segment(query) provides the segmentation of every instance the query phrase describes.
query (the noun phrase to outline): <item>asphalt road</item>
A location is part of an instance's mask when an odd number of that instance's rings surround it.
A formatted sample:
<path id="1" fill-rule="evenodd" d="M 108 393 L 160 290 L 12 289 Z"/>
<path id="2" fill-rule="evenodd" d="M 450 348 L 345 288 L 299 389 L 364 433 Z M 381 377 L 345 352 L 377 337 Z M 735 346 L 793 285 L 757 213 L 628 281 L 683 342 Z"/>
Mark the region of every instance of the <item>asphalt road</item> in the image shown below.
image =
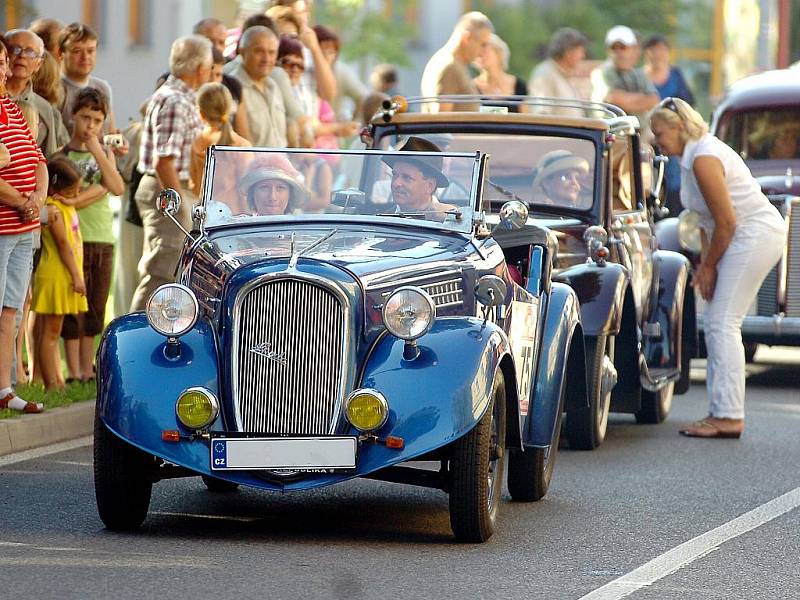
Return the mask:
<path id="1" fill-rule="evenodd" d="M 641 599 L 800 597 L 797 563 L 800 558 L 800 490 L 800 420 L 800 350 L 763 350 L 748 374 L 748 429 L 741 440 L 694 440 L 678 436 L 678 425 L 706 414 L 702 368 L 689 394 L 677 398 L 668 422 L 658 426 L 637 426 L 630 417 L 615 416 L 606 443 L 594 453 L 560 451 L 550 492 L 542 502 L 531 504 L 503 503 L 498 533 L 485 545 L 454 544 L 449 529 L 446 496 L 437 491 L 369 481 L 358 481 L 310 493 L 280 496 L 247 489 L 225 495 L 208 493 L 199 479 L 164 481 L 155 486 L 150 515 L 140 533 L 123 535 L 105 531 L 95 511 L 91 470 L 91 448 L 85 447 L 0 466 L 0 598 L 378 598 L 579 598 L 615 581 L 589 598 L 620 598 L 624 589 Z M 783 513 L 761 506 L 788 492 Z M 725 541 L 708 542 L 703 534 L 718 527 Z M 644 582 L 641 566 L 650 561 L 651 578 Z M 683 567 L 671 573 L 676 552 Z M 674 548 L 696 538 L 688 547 Z"/>

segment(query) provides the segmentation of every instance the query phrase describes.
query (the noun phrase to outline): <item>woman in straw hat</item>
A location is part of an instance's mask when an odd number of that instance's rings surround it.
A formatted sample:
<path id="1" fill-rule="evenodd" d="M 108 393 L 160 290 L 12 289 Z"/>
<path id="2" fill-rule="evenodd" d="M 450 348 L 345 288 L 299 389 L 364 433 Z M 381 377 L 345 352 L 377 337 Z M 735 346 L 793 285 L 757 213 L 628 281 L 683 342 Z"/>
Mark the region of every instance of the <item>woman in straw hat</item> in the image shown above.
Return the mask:
<path id="1" fill-rule="evenodd" d="M 536 167 L 536 174 L 533 184 L 533 201 L 537 203 L 579 208 L 579 198 L 581 190 L 581 179 L 589 173 L 589 165 L 587 160 L 566 150 L 555 150 L 543 155 Z"/>
<path id="2" fill-rule="evenodd" d="M 239 186 L 241 193 L 246 199 L 246 205 L 249 211 L 255 216 L 289 214 L 302 209 L 307 199 L 307 191 L 302 181 L 302 177 L 286 156 L 279 154 L 266 154 L 255 159 L 242 179 Z"/>

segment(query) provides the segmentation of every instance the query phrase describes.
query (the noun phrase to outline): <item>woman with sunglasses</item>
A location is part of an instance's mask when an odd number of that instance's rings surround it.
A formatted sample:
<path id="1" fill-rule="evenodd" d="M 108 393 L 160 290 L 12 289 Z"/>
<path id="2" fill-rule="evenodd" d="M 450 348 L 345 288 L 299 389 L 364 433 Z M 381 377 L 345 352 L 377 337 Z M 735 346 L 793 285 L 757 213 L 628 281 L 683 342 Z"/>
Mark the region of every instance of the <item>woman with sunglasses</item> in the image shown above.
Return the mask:
<path id="1" fill-rule="evenodd" d="M 680 156 L 682 204 L 688 209 L 698 213 L 703 244 L 700 263 L 694 272 L 692 285 L 708 304 L 704 313 L 704 333 L 708 353 L 706 381 L 710 404 L 710 415 L 680 431 L 685 436 L 712 438 L 739 438 L 744 428 L 745 360 L 741 336 L 741 323 L 763 280 L 782 255 L 787 231 L 785 221 L 768 200 L 740 156 L 723 142 L 708 132 L 708 127 L 699 114 L 682 99 L 667 97 L 651 112 L 650 121 L 655 140 L 665 154 Z"/>
<path id="2" fill-rule="evenodd" d="M 554 150 L 542 156 L 537 165 L 533 186 L 533 203 L 556 205 L 562 207 L 585 208 L 580 201 L 581 181 L 589 172 L 589 165 L 587 160 L 566 150 Z"/>

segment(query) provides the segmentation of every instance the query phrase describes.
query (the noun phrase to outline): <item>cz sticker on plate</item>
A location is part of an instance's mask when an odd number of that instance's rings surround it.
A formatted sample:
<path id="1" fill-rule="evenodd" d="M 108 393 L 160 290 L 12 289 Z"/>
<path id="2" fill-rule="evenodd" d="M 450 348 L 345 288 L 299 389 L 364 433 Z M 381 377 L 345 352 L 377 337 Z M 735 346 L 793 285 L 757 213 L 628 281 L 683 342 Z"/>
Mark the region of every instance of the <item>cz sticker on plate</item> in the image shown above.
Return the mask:
<path id="1" fill-rule="evenodd" d="M 356 468 L 357 437 L 352 436 L 338 437 L 297 437 L 275 438 L 215 438 L 211 440 L 211 470 L 278 470 L 282 469 L 304 471 L 324 470 L 329 471 L 352 470 Z"/>

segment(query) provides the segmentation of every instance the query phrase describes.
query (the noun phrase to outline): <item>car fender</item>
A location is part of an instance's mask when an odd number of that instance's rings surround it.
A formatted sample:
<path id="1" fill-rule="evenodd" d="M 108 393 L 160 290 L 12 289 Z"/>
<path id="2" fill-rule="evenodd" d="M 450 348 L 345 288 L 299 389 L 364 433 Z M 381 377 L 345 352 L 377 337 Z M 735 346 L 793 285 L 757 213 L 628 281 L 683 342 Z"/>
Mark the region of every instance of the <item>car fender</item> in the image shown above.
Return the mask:
<path id="1" fill-rule="evenodd" d="M 163 441 L 160 433 L 165 430 L 181 430 L 175 411 L 175 404 L 181 392 L 190 386 L 203 386 L 219 397 L 218 380 L 218 352 L 214 332 L 206 321 L 200 321 L 170 348 L 165 337 L 150 327 L 143 312 L 126 315 L 115 320 L 106 328 L 98 350 L 97 385 L 98 389 L 96 409 L 98 416 L 114 433 L 143 450 L 184 466 L 209 465 L 208 447 L 198 443 L 176 443 Z M 223 429 L 222 417 L 218 417 L 211 429 Z"/>
<path id="2" fill-rule="evenodd" d="M 581 337 L 581 318 L 578 298 L 573 289 L 565 284 L 553 282 L 548 300 L 547 314 L 544 325 L 531 406 L 523 433 L 523 442 L 524 446 L 546 447 L 550 445 L 557 420 L 563 386 L 568 385 L 567 377 L 569 373 L 571 391 L 576 392 L 577 397 L 569 400 L 588 404 L 585 380 L 585 362 L 582 339 L 573 347 L 573 340 L 576 334 Z"/>
<path id="3" fill-rule="evenodd" d="M 580 306 L 580 319 L 583 332 L 585 336 L 616 335 L 620 331 L 625 290 L 630 282 L 630 275 L 628 270 L 620 264 L 608 262 L 601 266 L 595 263 L 586 263 L 574 266 L 559 273 L 559 279 L 569 285 L 576 293 Z"/>
<path id="4" fill-rule="evenodd" d="M 383 394 L 389 406 L 389 420 L 376 434 L 397 436 L 404 440 L 404 448 L 400 451 L 377 447 L 359 461 L 359 471 L 368 472 L 384 466 L 390 461 L 406 460 L 446 445 L 466 434 L 480 421 L 489 406 L 495 376 L 504 357 L 510 356 L 507 336 L 497 325 L 472 317 L 453 317 L 437 319 L 430 332 L 417 341 L 419 355 L 412 360 L 404 360 L 404 341 L 387 334 L 380 339 L 369 355 L 361 379 L 361 387 L 375 389 Z M 515 398 L 508 390 L 515 383 L 506 378 L 507 402 Z"/>
<path id="5" fill-rule="evenodd" d="M 686 290 L 688 283 L 690 268 L 688 259 L 683 255 L 667 250 L 657 250 L 653 255 L 654 288 L 650 293 L 650 299 L 643 329 L 644 355 L 648 369 L 680 369 L 681 340 L 682 332 L 681 328 Z"/>

